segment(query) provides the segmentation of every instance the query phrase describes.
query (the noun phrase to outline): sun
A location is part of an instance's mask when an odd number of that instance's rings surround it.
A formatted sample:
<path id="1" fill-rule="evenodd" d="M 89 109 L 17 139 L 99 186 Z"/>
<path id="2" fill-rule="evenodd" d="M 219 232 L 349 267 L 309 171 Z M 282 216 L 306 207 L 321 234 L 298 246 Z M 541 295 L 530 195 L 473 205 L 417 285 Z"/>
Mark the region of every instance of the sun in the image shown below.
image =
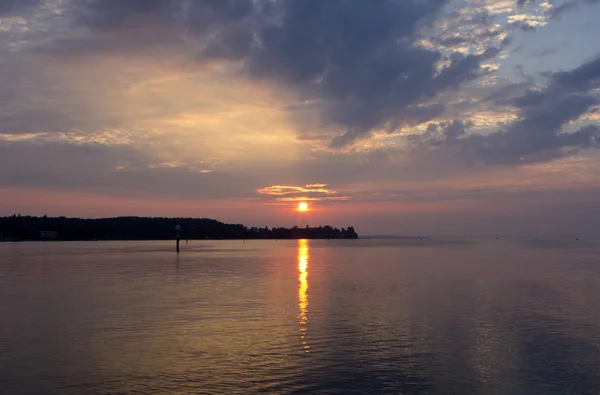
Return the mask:
<path id="1" fill-rule="evenodd" d="M 309 211 L 308 210 L 308 204 L 305 202 L 300 202 L 298 205 L 298 211 L 303 212 Z"/>

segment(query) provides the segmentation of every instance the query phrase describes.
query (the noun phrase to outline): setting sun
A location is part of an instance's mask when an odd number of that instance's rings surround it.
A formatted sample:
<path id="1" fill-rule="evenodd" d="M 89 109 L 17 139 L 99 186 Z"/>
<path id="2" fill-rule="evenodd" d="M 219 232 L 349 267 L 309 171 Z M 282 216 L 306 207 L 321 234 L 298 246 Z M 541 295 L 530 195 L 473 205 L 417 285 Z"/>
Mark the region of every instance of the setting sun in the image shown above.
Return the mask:
<path id="1" fill-rule="evenodd" d="M 305 202 L 300 202 L 298 206 L 298 211 L 303 212 L 309 211 L 308 210 L 308 204 Z"/>

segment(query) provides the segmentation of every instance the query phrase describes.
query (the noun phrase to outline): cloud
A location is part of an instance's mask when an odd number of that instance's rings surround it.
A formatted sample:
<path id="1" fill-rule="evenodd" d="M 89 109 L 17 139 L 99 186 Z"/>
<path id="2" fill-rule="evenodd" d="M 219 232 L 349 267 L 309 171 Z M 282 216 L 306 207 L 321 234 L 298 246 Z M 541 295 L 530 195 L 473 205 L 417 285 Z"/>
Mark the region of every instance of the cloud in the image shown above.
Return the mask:
<path id="1" fill-rule="evenodd" d="M 466 161 L 478 161 L 490 164 L 512 164 L 545 161 L 572 154 L 583 148 L 600 148 L 600 127 L 596 125 L 584 126 L 573 132 L 564 131 L 565 126 L 577 121 L 586 113 L 593 110 L 600 100 L 591 92 L 600 87 L 600 56 L 570 71 L 557 72 L 550 75 L 548 86 L 543 89 L 527 89 L 524 93 L 511 97 L 511 93 L 521 92 L 527 85 L 520 84 L 507 86 L 489 96 L 486 100 L 494 100 L 496 104 L 513 106 L 519 113 L 519 119 L 505 127 L 491 134 L 481 134 L 473 133 L 461 138 L 456 138 L 465 134 L 462 122 L 458 120 L 447 126 L 443 133 L 427 134 L 418 139 L 420 145 L 426 139 L 426 146 L 432 149 L 456 150 Z M 447 127 L 462 132 L 448 134 Z"/>
<path id="2" fill-rule="evenodd" d="M 441 116 L 448 108 L 438 98 L 440 94 L 460 88 L 498 68 L 489 61 L 501 55 L 501 49 L 509 42 L 508 31 L 495 18 L 508 12 L 508 23 L 514 20 L 533 20 L 543 23 L 543 16 L 524 13 L 515 9 L 514 2 L 498 3 L 483 1 L 463 8 L 449 7 L 446 0 L 405 1 L 379 0 L 373 2 L 262 0 L 65 0 L 52 22 L 63 21 L 61 31 L 45 26 L 46 37 L 34 49 L 47 55 L 73 55 L 95 53 L 127 55 L 146 49 L 168 56 L 170 52 L 193 55 L 202 67 L 218 67 L 253 81 L 289 91 L 301 101 L 313 103 L 310 109 L 288 107 L 289 116 L 298 122 L 303 138 L 327 140 L 332 149 L 345 148 L 377 131 L 396 132 L 429 122 Z M 36 126 L 42 123 L 61 131 L 61 125 L 82 129 L 83 125 L 59 112 L 48 113 L 32 104 L 29 127 L 23 119 L 16 125 L 18 114 L 9 114 L 1 120 L 9 131 L 18 126 L 26 133 L 41 132 Z M 108 127 L 119 127 L 119 119 L 110 119 Z M 422 38 L 429 34 L 429 45 Z"/>
<path id="3" fill-rule="evenodd" d="M 566 13 L 577 8 L 582 3 L 586 5 L 590 5 L 597 4 L 599 0 L 569 0 L 557 5 L 546 1 L 543 3 L 547 8 L 544 13 L 545 16 L 551 19 L 557 19 L 562 17 Z"/>
<path id="4" fill-rule="evenodd" d="M 206 40 L 214 43 L 219 35 L 231 35 L 231 29 L 235 29 L 235 24 L 259 8 L 261 4 L 269 4 L 263 0 L 256 1 L 248 0 L 71 0 L 68 7 L 75 26 L 85 28 L 93 32 L 103 34 L 89 37 L 67 38 L 57 46 L 76 47 L 78 42 L 97 40 L 104 42 L 108 39 L 113 46 L 121 44 L 124 39 L 131 45 L 139 47 L 166 44 L 173 46 L 183 46 L 187 40 L 206 47 Z M 244 40 L 248 38 L 236 37 Z"/>
<path id="5" fill-rule="evenodd" d="M 560 52 L 555 48 L 548 48 L 546 49 L 545 49 L 536 53 L 536 56 L 543 57 L 545 56 L 554 54 Z"/>
<path id="6" fill-rule="evenodd" d="M 406 123 L 421 123 L 441 113 L 440 106 L 424 107 L 427 101 L 446 89 L 454 88 L 481 75 L 479 71 L 481 62 L 497 55 L 495 48 L 478 55 L 451 54 L 445 60 L 445 66 L 439 69 L 439 64 L 444 58 L 440 52 L 416 46 L 420 26 L 440 11 L 446 3 L 442 1 L 406 2 L 389 1 L 363 2 L 282 1 L 280 12 L 280 23 L 263 26 L 258 32 L 259 45 L 245 60 L 248 71 L 254 77 L 274 79 L 302 93 L 310 99 L 318 99 L 321 104 L 319 110 L 324 125 L 345 131 L 331 141 L 330 147 L 341 148 L 377 129 L 395 129 Z M 431 116 L 422 116 L 423 111 L 430 112 Z"/>
<path id="7" fill-rule="evenodd" d="M 62 34 L 43 44 L 40 50 L 58 53 L 80 53 L 88 51 L 130 50 L 159 45 L 195 51 L 200 62 L 234 62 L 249 79 L 278 84 L 306 99 L 315 102 L 322 136 L 338 135 L 329 142 L 332 148 L 342 148 L 375 130 L 385 129 L 393 131 L 405 124 L 423 123 L 440 114 L 444 107 L 431 102 L 440 92 L 458 87 L 481 76 L 481 63 L 496 56 L 499 52 L 494 48 L 483 48 L 479 54 L 464 54 L 453 51 L 443 54 L 435 48 L 425 48 L 420 45 L 420 31 L 431 23 L 447 4 L 446 0 L 403 1 L 379 0 L 369 2 L 269 0 L 85 0 L 72 0 L 66 7 L 76 26 L 87 31 L 68 35 Z M 462 38 L 441 36 L 439 41 L 450 48 L 459 44 Z M 477 37 L 495 37 L 502 34 L 496 30 L 482 29 Z M 481 18 L 470 17 L 486 24 Z"/>
<path id="8" fill-rule="evenodd" d="M 80 131 L 53 133 L 46 132 L 36 133 L 0 133 L 0 141 L 9 142 L 28 142 L 37 144 L 54 143 L 59 143 L 77 145 L 104 145 L 108 146 L 117 145 L 132 145 L 133 141 L 131 133 L 125 130 L 112 129 L 108 129 L 100 132 L 90 133 L 84 133 Z"/>
<path id="9" fill-rule="evenodd" d="M 0 16 L 7 15 L 17 14 L 22 12 L 25 10 L 29 10 L 34 7 L 41 5 L 45 1 L 41 0 L 0 0 Z"/>
<path id="10" fill-rule="evenodd" d="M 72 3 L 77 22 L 87 27 L 100 30 L 113 29 L 126 27 L 131 18 L 143 16 L 162 16 L 170 18 L 174 2 L 167 0 L 76 0 Z"/>
<path id="11" fill-rule="evenodd" d="M 350 200 L 351 196 L 345 196 L 338 194 L 338 192 L 328 188 L 328 184 L 310 184 L 302 186 L 280 185 L 275 185 L 258 189 L 257 192 L 262 195 L 275 196 L 275 202 L 294 202 L 303 201 L 322 202 L 343 201 Z"/>
<path id="12" fill-rule="evenodd" d="M 440 133 L 446 139 L 455 139 L 464 135 L 465 135 L 467 128 L 474 124 L 470 121 L 454 120 L 450 122 L 444 122 L 437 124 L 429 124 L 427 132 L 430 133 Z"/>
<path id="13" fill-rule="evenodd" d="M 552 74 L 550 78 L 551 82 L 547 92 L 551 93 L 558 92 L 565 90 L 568 92 L 574 91 L 583 92 L 588 92 L 600 88 L 600 55 L 594 59 L 570 71 L 563 71 Z"/>
<path id="14" fill-rule="evenodd" d="M 276 198 L 276 201 L 285 202 L 308 201 L 318 201 L 322 202 L 333 201 L 346 201 L 352 199 L 347 196 L 336 196 L 332 197 L 328 196 L 324 197 L 304 196 L 295 196 L 297 197 L 292 197 Z"/>
<path id="15" fill-rule="evenodd" d="M 333 190 L 327 189 L 327 184 L 310 184 L 303 186 L 290 186 L 278 185 L 261 188 L 257 192 L 261 194 L 270 195 L 282 195 L 304 193 L 336 194 L 337 192 Z"/>
<path id="16" fill-rule="evenodd" d="M 510 25 L 517 27 L 524 31 L 534 31 L 536 28 L 547 25 L 546 17 L 541 15 L 521 14 L 516 14 L 508 17 L 508 21 Z"/>
<path id="17" fill-rule="evenodd" d="M 275 201 L 285 202 L 306 201 L 320 201 L 324 202 L 329 201 L 342 201 L 349 200 L 350 196 L 339 196 L 337 191 L 327 188 L 328 184 L 309 184 L 304 186 L 294 186 L 276 185 L 258 189 L 257 192 L 262 195 L 276 196 Z M 285 196 L 287 195 L 296 195 L 294 196 Z"/>
<path id="18" fill-rule="evenodd" d="M 235 197 L 252 197 L 256 188 L 265 179 L 250 171 L 242 171 L 232 172 L 224 170 L 216 171 L 210 160 L 193 162 L 161 161 L 155 154 L 136 147 L 130 144 L 78 144 L 70 142 L 58 141 L 33 142 L 24 140 L 7 142 L 0 141 L 0 166 L 3 170 L 0 174 L 0 188 L 37 188 L 86 193 L 96 193 L 102 195 L 127 196 L 140 198 L 153 197 L 171 197 L 199 199 L 219 199 Z"/>
<path id="19" fill-rule="evenodd" d="M 545 14 L 550 17 L 553 18 L 559 18 L 566 12 L 573 9 L 577 8 L 578 4 L 579 3 L 575 0 L 571 0 L 573 1 L 568 1 L 557 6 L 555 6 L 547 10 Z"/>

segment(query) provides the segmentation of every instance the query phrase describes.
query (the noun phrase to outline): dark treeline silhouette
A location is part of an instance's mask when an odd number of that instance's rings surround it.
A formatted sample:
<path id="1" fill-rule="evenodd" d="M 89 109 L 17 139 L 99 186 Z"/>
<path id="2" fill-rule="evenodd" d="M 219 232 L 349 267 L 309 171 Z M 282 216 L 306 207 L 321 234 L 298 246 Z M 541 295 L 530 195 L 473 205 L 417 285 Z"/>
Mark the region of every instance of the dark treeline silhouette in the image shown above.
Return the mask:
<path id="1" fill-rule="evenodd" d="M 179 235 L 183 239 L 295 239 L 303 238 L 322 239 L 354 239 L 359 237 L 352 226 L 339 229 L 330 226 L 281 228 L 267 228 L 247 227 L 240 224 L 226 224 L 212 219 L 200 218 L 162 218 L 126 217 L 95 219 L 86 219 L 61 217 L 51 218 L 46 216 L 40 217 L 14 215 L 0 218 L 0 240 L 9 241 L 42 240 L 61 240 L 66 241 L 95 240 L 166 240 L 175 238 L 175 226 L 179 225 L 183 228 Z"/>

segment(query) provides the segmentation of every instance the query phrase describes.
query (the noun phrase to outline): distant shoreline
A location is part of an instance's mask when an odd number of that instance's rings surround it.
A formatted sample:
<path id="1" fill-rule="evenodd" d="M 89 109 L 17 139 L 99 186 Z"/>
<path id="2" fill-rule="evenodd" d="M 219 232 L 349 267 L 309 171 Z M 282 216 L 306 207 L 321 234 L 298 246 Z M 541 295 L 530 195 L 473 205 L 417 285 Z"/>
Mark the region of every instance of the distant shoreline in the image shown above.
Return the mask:
<path id="1" fill-rule="evenodd" d="M 291 228 L 277 227 L 250 227 L 240 224 L 228 224 L 207 218 L 124 217 L 91 219 L 59 217 L 41 217 L 15 215 L 0 218 L 0 241 L 93 241 L 110 240 L 114 241 L 171 240 L 177 239 L 184 240 L 253 240 L 318 239 L 358 239 L 359 237 L 352 225 L 347 228 L 336 228 L 329 225 L 314 227 L 301 227 L 295 226 Z"/>
<path id="2" fill-rule="evenodd" d="M 100 239 L 92 240 L 88 239 L 50 240 L 5 240 L 7 239 L 0 240 L 0 243 L 57 243 L 80 242 L 120 242 L 118 241 L 134 242 L 169 241 L 175 241 L 177 238 L 171 238 L 169 239 Z M 289 238 L 275 239 L 269 238 L 241 239 L 233 238 L 225 239 L 227 238 L 219 239 L 189 239 L 181 238 L 180 241 L 184 243 L 187 241 L 191 242 L 194 241 L 274 241 L 307 240 L 328 240 L 337 241 L 368 240 L 368 237 L 363 238 L 360 237 L 356 238 L 339 238 L 335 239 L 323 238 Z"/>
<path id="3" fill-rule="evenodd" d="M 392 240 L 431 240 L 431 237 L 423 236 L 405 236 L 385 235 L 367 235 L 363 237 L 360 239 L 364 239 L 385 240 L 387 239 Z"/>

